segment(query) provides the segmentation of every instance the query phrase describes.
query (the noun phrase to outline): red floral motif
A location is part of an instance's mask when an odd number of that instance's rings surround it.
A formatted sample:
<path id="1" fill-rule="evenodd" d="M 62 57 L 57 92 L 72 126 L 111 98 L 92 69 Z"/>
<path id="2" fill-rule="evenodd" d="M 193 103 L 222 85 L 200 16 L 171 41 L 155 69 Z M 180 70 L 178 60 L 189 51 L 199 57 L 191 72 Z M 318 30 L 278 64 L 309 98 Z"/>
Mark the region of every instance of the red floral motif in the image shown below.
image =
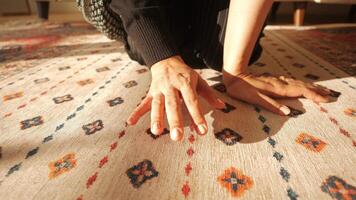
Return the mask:
<path id="1" fill-rule="evenodd" d="M 111 144 L 110 147 L 110 152 L 116 149 L 117 145 L 117 142 L 115 142 Z"/>
<path id="2" fill-rule="evenodd" d="M 341 133 L 346 136 L 349 137 L 351 137 L 350 133 L 346 130 L 341 128 L 339 128 L 340 133 Z"/>
<path id="3" fill-rule="evenodd" d="M 108 161 L 108 156 L 106 156 L 102 158 L 99 163 L 99 168 L 102 168 Z"/>
<path id="4" fill-rule="evenodd" d="M 189 175 L 192 169 L 191 164 L 192 163 L 188 163 L 185 168 L 185 172 L 186 176 L 190 176 Z"/>
<path id="5" fill-rule="evenodd" d="M 329 117 L 330 121 L 336 125 L 338 125 L 338 122 L 335 118 Z"/>
<path id="6" fill-rule="evenodd" d="M 92 184 L 96 181 L 98 174 L 98 172 L 95 172 L 95 174 L 88 178 L 87 183 L 86 182 L 87 190 L 91 185 L 92 187 Z"/>
<path id="7" fill-rule="evenodd" d="M 186 199 L 189 194 L 190 192 L 190 187 L 188 182 L 187 182 L 183 185 L 182 190 L 182 192 L 185 197 Z"/>
<path id="8" fill-rule="evenodd" d="M 193 134 L 191 134 L 188 139 L 191 144 L 193 144 L 195 140 L 195 138 Z"/>
<path id="9" fill-rule="evenodd" d="M 23 104 L 19 106 L 18 105 L 17 109 L 20 109 L 25 107 L 26 105 L 27 104 Z"/>
<path id="10" fill-rule="evenodd" d="M 194 153 L 194 151 L 192 147 L 190 147 L 187 151 L 187 155 L 190 157 L 192 157 Z"/>
<path id="11" fill-rule="evenodd" d="M 124 136 L 125 135 L 125 131 L 123 130 L 122 132 L 121 130 L 118 134 L 118 138 L 120 138 Z"/>

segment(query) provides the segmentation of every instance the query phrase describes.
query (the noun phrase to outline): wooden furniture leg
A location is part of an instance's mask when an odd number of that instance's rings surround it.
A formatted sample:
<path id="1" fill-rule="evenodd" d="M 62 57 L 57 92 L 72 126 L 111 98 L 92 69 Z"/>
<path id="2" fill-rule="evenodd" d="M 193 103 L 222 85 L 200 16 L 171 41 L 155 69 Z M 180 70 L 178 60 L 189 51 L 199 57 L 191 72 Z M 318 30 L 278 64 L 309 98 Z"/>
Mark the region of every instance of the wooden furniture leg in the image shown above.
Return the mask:
<path id="1" fill-rule="evenodd" d="M 295 26 L 299 26 L 303 25 L 304 22 L 305 12 L 307 6 L 307 2 L 294 2 L 294 24 Z"/>
<path id="2" fill-rule="evenodd" d="M 271 21 L 275 21 L 276 17 L 276 14 L 280 5 L 280 2 L 274 2 L 272 5 L 270 17 Z"/>
<path id="3" fill-rule="evenodd" d="M 37 7 L 38 17 L 45 20 L 48 20 L 49 10 L 50 2 L 47 0 L 37 0 L 36 3 Z"/>
<path id="4" fill-rule="evenodd" d="M 355 4 L 351 5 L 351 7 L 348 15 L 348 19 L 351 23 L 352 22 L 356 13 L 356 4 Z"/>

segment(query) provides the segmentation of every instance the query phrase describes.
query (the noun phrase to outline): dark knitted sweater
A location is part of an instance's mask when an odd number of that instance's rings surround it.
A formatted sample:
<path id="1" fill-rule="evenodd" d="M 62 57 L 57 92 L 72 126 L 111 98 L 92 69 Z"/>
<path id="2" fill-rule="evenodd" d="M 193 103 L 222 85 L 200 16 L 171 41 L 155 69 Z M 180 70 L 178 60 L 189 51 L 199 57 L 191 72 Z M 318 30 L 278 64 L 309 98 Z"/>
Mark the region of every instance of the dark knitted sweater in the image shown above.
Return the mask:
<path id="1" fill-rule="evenodd" d="M 188 24 L 185 23 L 185 16 L 190 13 L 177 13 L 172 9 L 179 10 L 183 9 L 183 4 L 178 2 L 177 0 L 112 0 L 110 7 L 113 11 L 120 15 L 126 32 L 130 39 L 130 41 L 136 49 L 143 59 L 146 65 L 150 66 L 155 63 L 166 58 L 179 54 L 178 48 L 179 44 L 178 38 L 182 38 L 183 35 L 179 35 L 179 32 L 184 31 L 184 28 L 188 28 Z M 178 32 L 172 33 L 171 25 L 175 26 Z"/>
<path id="2" fill-rule="evenodd" d="M 138 61 L 141 64 L 145 64 L 149 67 L 155 63 L 166 58 L 176 55 L 181 55 L 187 64 L 193 67 L 209 67 L 217 70 L 221 70 L 223 57 L 223 49 L 228 13 L 228 9 L 230 0 L 77 0 L 84 14 L 90 22 L 110 38 L 124 42 L 125 48 L 131 59 Z M 255 48 L 250 59 L 250 63 L 256 61 L 263 51 L 257 40 Z M 264 34 L 260 33 L 260 37 Z"/>

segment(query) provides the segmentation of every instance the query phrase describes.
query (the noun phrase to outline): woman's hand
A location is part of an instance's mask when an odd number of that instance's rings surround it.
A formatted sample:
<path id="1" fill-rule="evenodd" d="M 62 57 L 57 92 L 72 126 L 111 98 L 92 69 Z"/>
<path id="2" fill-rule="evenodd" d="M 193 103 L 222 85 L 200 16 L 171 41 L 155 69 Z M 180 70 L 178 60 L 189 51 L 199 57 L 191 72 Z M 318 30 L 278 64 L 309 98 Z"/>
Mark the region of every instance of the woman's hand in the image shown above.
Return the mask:
<path id="1" fill-rule="evenodd" d="M 321 86 L 304 82 L 290 78 L 287 78 L 283 76 L 278 77 L 266 76 L 255 76 L 249 73 L 243 73 L 236 75 L 231 75 L 225 71 L 223 74 L 223 80 L 225 85 L 227 89 L 227 93 L 232 97 L 242 100 L 249 103 L 261 106 L 270 111 L 282 115 L 287 115 L 290 113 L 290 109 L 286 106 L 279 103 L 270 97 L 278 98 L 289 97 L 304 97 L 311 100 L 315 102 L 328 102 L 329 100 L 326 96 L 330 94 L 330 90 Z"/>
<path id="2" fill-rule="evenodd" d="M 198 73 L 193 70 L 188 66 L 184 62 L 179 56 L 174 56 L 156 63 L 151 68 L 152 80 L 149 91 L 147 95 L 129 117 L 127 121 L 128 124 L 133 125 L 146 113 L 151 109 L 151 130 L 153 134 L 159 135 L 163 130 L 165 126 L 164 121 L 164 113 L 165 111 L 169 125 L 171 139 L 177 141 L 183 139 L 183 121 L 181 111 L 183 100 L 190 114 L 192 126 L 196 132 L 202 135 L 206 134 L 208 129 L 207 124 L 201 110 L 198 98 L 199 94 L 212 106 L 220 109 L 225 107 L 225 104 L 220 100 L 217 97 L 214 90 L 201 78 Z"/>

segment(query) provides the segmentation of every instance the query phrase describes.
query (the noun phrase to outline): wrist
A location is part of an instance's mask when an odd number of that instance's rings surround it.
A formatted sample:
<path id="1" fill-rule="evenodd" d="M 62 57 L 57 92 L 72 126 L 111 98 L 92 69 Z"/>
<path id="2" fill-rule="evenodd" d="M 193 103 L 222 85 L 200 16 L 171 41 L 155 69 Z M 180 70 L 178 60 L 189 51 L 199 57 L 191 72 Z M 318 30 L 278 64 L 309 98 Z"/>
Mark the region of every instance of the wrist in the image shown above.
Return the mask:
<path id="1" fill-rule="evenodd" d="M 237 79 L 242 79 L 240 80 L 247 78 L 251 76 L 251 73 L 245 68 L 235 68 L 237 69 L 229 68 L 225 68 L 225 66 L 222 72 L 223 76 L 223 83 L 227 86 L 228 86 L 234 81 Z"/>
<path id="2" fill-rule="evenodd" d="M 248 67 L 247 69 L 248 63 L 246 60 L 242 59 L 235 59 L 232 61 L 227 60 L 227 61 L 223 63 L 223 69 L 230 74 L 235 76 L 239 76 L 239 75 L 248 73 Z"/>
<path id="3" fill-rule="evenodd" d="M 172 56 L 165 59 L 159 61 L 155 63 L 151 66 L 151 70 L 152 72 L 162 68 L 171 66 L 175 66 L 186 65 L 181 57 L 182 56 L 177 55 L 176 56 Z"/>

